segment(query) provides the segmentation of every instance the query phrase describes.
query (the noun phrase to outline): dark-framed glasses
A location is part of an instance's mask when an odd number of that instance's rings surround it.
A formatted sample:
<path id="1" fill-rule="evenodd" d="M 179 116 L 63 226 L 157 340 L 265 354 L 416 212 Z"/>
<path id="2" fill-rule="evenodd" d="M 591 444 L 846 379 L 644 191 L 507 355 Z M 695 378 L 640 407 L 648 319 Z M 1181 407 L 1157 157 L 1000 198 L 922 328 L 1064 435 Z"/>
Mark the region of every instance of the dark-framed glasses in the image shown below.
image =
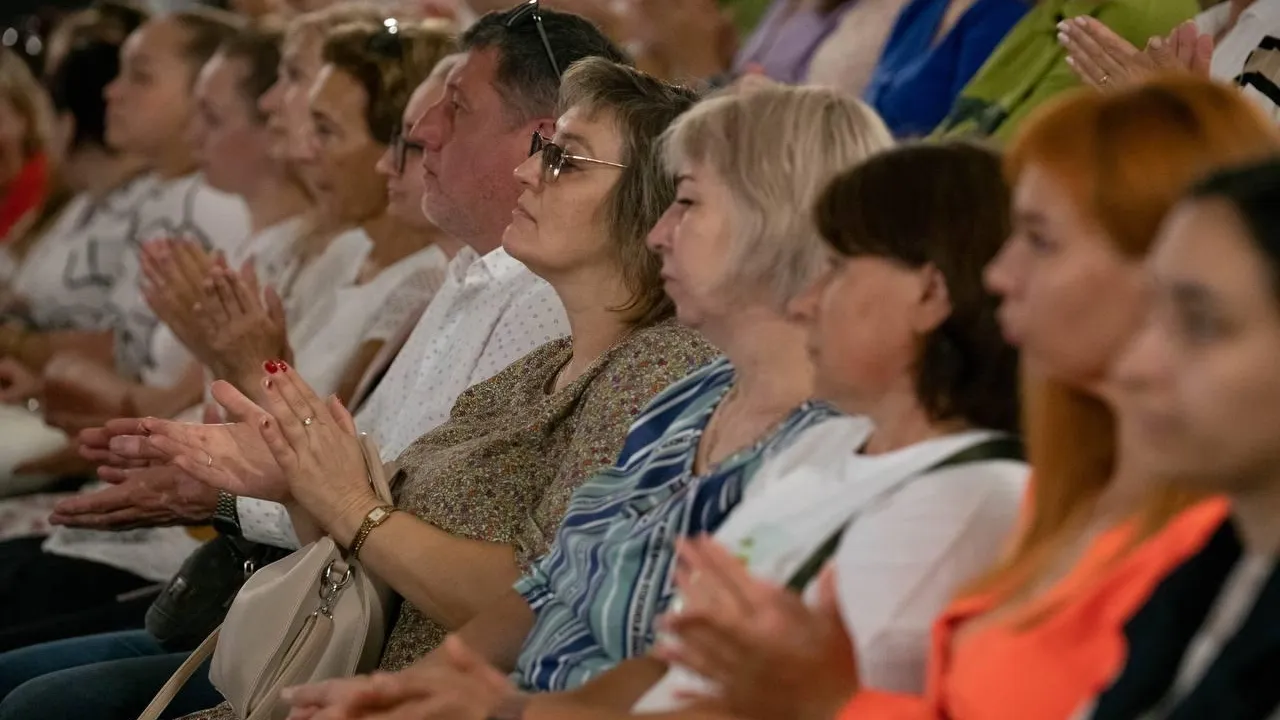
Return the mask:
<path id="1" fill-rule="evenodd" d="M 570 162 L 579 162 L 623 169 L 628 166 L 622 164 L 568 153 L 559 145 L 547 139 L 535 130 L 532 137 L 530 152 L 530 158 L 541 153 L 544 181 L 553 182 L 558 179 L 565 165 Z"/>
<path id="2" fill-rule="evenodd" d="M 528 17 L 532 18 L 553 70 L 557 77 L 563 76 L 543 24 L 538 0 L 528 0 L 521 5 L 509 11 L 510 14 L 506 21 L 505 26 L 509 29 L 514 27 Z"/>
<path id="3" fill-rule="evenodd" d="M 403 175 L 409 152 L 421 153 L 424 149 L 423 144 L 406 138 L 398 128 L 393 133 L 389 146 L 397 175 Z"/>

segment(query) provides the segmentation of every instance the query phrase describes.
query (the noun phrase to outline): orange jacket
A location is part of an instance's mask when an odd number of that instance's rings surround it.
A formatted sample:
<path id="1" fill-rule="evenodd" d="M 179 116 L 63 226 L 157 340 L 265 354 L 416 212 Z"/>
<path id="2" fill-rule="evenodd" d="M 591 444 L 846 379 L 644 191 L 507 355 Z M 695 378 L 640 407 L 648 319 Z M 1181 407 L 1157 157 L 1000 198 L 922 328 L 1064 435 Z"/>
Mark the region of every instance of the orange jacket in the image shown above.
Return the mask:
<path id="1" fill-rule="evenodd" d="M 1117 553 L 1126 546 L 1133 526 L 1118 527 L 1097 538 L 1067 577 L 1037 599 L 965 637 L 953 648 L 953 636 L 960 625 L 993 609 L 1000 599 L 994 593 L 961 598 L 952 603 L 935 623 L 924 697 L 868 690 L 858 693 L 845 707 L 838 720 L 1060 720 L 1071 717 L 1084 703 L 1106 688 L 1122 666 L 1126 652 L 1123 627 L 1167 573 L 1197 551 L 1224 520 L 1229 509 L 1225 500 L 1208 500 L 1182 513 L 1157 534 L 1116 560 Z M 1024 628 L 1026 618 L 1040 618 Z"/>

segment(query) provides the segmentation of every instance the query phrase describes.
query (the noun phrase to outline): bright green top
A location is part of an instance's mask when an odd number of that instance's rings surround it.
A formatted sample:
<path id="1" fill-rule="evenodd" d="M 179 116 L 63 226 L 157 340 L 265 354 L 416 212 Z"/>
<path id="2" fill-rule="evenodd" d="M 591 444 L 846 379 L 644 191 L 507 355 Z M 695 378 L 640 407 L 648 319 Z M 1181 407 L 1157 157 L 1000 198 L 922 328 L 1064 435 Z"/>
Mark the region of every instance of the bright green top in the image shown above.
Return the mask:
<path id="1" fill-rule="evenodd" d="M 741 37 L 746 38 L 754 31 L 758 23 L 770 5 L 771 0 L 718 0 L 721 6 L 731 10 L 734 23 L 738 30 Z"/>
<path id="2" fill-rule="evenodd" d="M 1064 19 L 1089 14 L 1138 47 L 1144 47 L 1149 37 L 1167 34 L 1178 24 L 1194 17 L 1199 11 L 1198 0 L 1041 0 L 1009 33 L 962 92 L 949 115 L 935 131 L 933 137 L 977 136 L 1006 141 L 1029 114 L 1049 98 L 1080 85 L 1079 79 L 1065 61 L 1066 53 L 1057 40 L 1057 23 Z"/>

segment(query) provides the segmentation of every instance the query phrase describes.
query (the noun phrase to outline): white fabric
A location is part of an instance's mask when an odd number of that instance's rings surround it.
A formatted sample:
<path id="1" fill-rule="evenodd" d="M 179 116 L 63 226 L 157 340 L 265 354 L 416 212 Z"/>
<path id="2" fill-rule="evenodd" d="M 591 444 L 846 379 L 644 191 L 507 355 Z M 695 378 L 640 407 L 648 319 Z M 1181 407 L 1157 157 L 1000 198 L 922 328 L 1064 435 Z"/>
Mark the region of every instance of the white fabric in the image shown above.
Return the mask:
<path id="1" fill-rule="evenodd" d="M 12 291 L 25 301 L 30 319 L 40 329 L 101 330 L 113 324 L 107 300 L 124 271 L 124 259 L 134 227 L 136 207 L 155 185 L 155 178 L 143 177 L 124 184 L 96 202 L 83 193 L 72 199 L 46 231 L 40 236 L 15 270 Z"/>
<path id="2" fill-rule="evenodd" d="M 109 532 L 58 527 L 42 546 L 43 551 L 49 554 L 97 562 L 157 583 L 167 582 L 201 543 L 191 536 L 184 527 L 153 528 L 125 531 Z"/>
<path id="3" fill-rule="evenodd" d="M 858 418 L 837 418 L 804 432 L 791 446 L 763 465 L 741 501 L 714 536 L 743 559 L 754 575 L 783 584 L 842 526 L 849 524 L 832 561 L 837 569 L 841 606 L 845 621 L 856 640 L 862 680 L 867 687 L 915 693 L 923 688 L 929 633 L 934 618 L 962 584 L 990 565 L 1001 551 L 1020 509 L 1028 471 L 1025 463 L 1001 460 L 971 462 L 924 472 L 949 457 L 992 436 L 986 432 L 968 432 L 923 442 L 891 453 L 871 456 L 855 453 L 868 437 L 868 424 Z M 713 690 L 703 679 L 677 666 L 635 704 L 634 713 L 656 713 L 682 708 L 677 695 L 683 691 Z M 811 583 L 805 599 L 815 601 L 815 586 Z"/>
<path id="4" fill-rule="evenodd" d="M 135 213 L 135 225 L 125 257 L 123 272 L 108 301 L 115 315 L 117 369 L 128 374 L 137 374 L 144 384 L 160 387 L 173 386 L 193 359 L 169 329 L 160 324 L 143 299 L 139 285 L 141 275 L 138 249 L 146 242 L 166 238 L 179 238 L 198 241 L 207 248 L 230 254 L 249 236 L 249 215 L 242 199 L 210 189 L 197 174 L 155 183 L 139 204 Z"/>
<path id="5" fill-rule="evenodd" d="M 448 265 L 445 280 L 381 382 L 355 418 L 359 428 L 378 441 L 384 462 L 394 459 L 417 438 L 447 420 L 453 404 L 463 390 L 490 377 L 539 346 L 568 333 L 567 316 L 553 288 L 500 248 L 480 257 L 466 247 Z M 245 538 L 287 548 L 289 538 L 296 538 L 286 510 L 278 504 L 242 499 L 238 502 Z M 243 527 L 246 514 L 254 517 L 253 530 Z"/>
<path id="6" fill-rule="evenodd" d="M 240 269 L 246 261 L 252 258 L 255 272 L 261 286 L 265 287 L 269 286 L 278 289 L 292 266 L 296 252 L 296 243 L 304 225 L 304 220 L 300 217 L 293 217 L 263 229 L 253 235 L 227 255 L 228 264 L 234 269 Z"/>
<path id="7" fill-rule="evenodd" d="M 421 309 L 441 285 L 449 258 L 439 248 L 432 246 L 411 255 L 382 270 L 367 283 L 350 285 L 327 295 L 326 306 L 309 317 L 324 320 L 317 329 L 299 328 L 299 334 L 311 337 L 306 344 L 296 348 L 295 359 L 298 370 L 321 397 L 336 392 L 351 362 L 364 342 L 385 341 L 387 335 L 386 324 L 399 325 L 408 314 Z"/>
<path id="8" fill-rule="evenodd" d="M 29 411 L 24 407 L 9 405 L 0 405 L 0 482 L 0 497 L 9 497 L 38 491 L 47 487 L 54 478 L 42 476 L 19 476 L 14 474 L 15 469 L 23 463 L 47 456 L 65 446 L 68 440 L 63 432 L 46 424 L 40 415 Z"/>
<path id="9" fill-rule="evenodd" d="M 330 240 L 323 251 L 301 267 L 294 265 L 287 270 L 282 281 L 283 294 L 282 298 L 292 346 L 297 349 L 310 341 L 309 333 L 323 326 L 323 323 L 312 319 L 312 314 L 327 312 L 331 307 L 329 300 L 336 291 L 354 284 L 372 248 L 372 242 L 361 228 L 353 228 L 342 233 Z"/>
<path id="10" fill-rule="evenodd" d="M 1235 26 L 1217 41 L 1211 61 L 1210 74 L 1212 78 L 1225 82 L 1241 84 L 1243 93 L 1256 102 L 1273 118 L 1280 120 L 1280 108 L 1276 101 L 1264 94 L 1246 78 L 1240 78 L 1252 55 L 1254 61 L 1263 61 L 1263 65 L 1256 70 L 1274 82 L 1280 82 L 1280 53 L 1260 47 L 1266 38 L 1280 38 L 1280 0 L 1257 0 L 1242 12 Z M 1201 13 L 1196 19 L 1197 28 L 1202 32 L 1218 36 L 1230 20 L 1231 3 L 1224 2 Z M 1270 63 L 1266 63 L 1265 54 L 1275 54 Z"/>

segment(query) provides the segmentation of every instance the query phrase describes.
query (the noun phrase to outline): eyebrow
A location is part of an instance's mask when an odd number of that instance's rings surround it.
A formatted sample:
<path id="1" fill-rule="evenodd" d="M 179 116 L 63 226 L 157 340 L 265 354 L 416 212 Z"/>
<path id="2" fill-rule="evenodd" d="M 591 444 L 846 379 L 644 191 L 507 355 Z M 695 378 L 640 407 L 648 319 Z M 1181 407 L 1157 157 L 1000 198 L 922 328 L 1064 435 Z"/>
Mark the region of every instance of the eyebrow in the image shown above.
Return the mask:
<path id="1" fill-rule="evenodd" d="M 1205 286 L 1192 281 L 1181 280 L 1171 282 L 1169 286 L 1170 295 L 1177 304 L 1194 307 L 1211 307 L 1216 303 L 1213 293 Z"/>
<path id="2" fill-rule="evenodd" d="M 561 132 L 560 135 L 562 145 L 570 143 L 574 143 L 582 147 L 583 151 L 590 155 L 595 155 L 594 151 L 591 145 L 583 135 L 571 132 Z"/>

